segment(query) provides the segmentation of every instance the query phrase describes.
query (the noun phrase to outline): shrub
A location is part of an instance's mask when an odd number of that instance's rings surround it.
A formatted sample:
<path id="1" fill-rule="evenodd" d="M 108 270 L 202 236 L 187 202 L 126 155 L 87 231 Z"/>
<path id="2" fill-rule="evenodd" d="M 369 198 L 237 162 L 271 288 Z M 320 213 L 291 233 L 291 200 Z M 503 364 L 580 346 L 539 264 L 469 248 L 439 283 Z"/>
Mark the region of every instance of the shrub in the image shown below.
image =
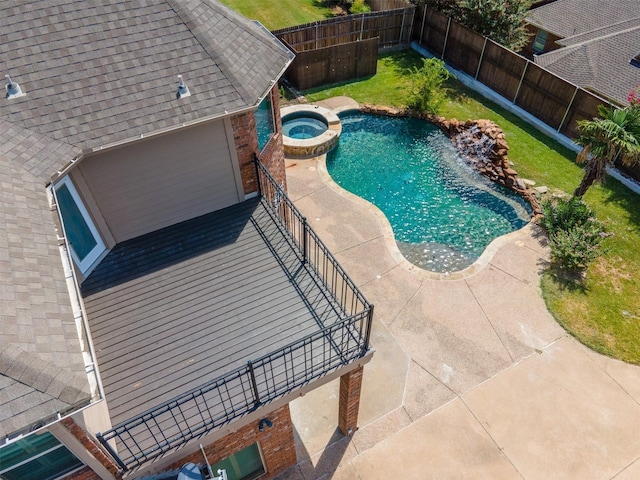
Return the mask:
<path id="1" fill-rule="evenodd" d="M 446 68 L 445 64 L 442 60 L 435 58 L 423 58 L 423 64 L 420 68 L 416 67 L 412 69 L 409 77 L 410 83 L 407 102 L 409 108 L 422 112 L 427 112 L 435 115 L 446 100 L 448 89 L 443 86 L 446 81 L 453 76 Z"/>
<path id="2" fill-rule="evenodd" d="M 369 5 L 365 3 L 365 0 L 353 0 L 349 10 L 351 14 L 366 13 L 371 11 L 371 9 Z"/>
<path id="3" fill-rule="evenodd" d="M 554 201 L 547 199 L 542 204 L 542 208 L 544 216 L 540 223 L 545 229 L 550 237 L 560 230 L 568 231 L 576 226 L 585 224 L 591 218 L 596 218 L 593 210 L 583 201 L 579 197 L 574 197 L 568 200 L 558 200 Z"/>
<path id="4" fill-rule="evenodd" d="M 551 262 L 561 268 L 571 271 L 585 270 L 590 263 L 605 252 L 601 245 L 602 240 L 613 235 L 612 233 L 606 233 L 603 223 L 595 219 L 592 209 L 585 204 L 581 198 L 574 197 L 569 200 L 544 201 L 542 206 L 544 217 L 541 221 L 541 225 L 545 228 L 549 237 L 549 245 L 551 249 Z"/>

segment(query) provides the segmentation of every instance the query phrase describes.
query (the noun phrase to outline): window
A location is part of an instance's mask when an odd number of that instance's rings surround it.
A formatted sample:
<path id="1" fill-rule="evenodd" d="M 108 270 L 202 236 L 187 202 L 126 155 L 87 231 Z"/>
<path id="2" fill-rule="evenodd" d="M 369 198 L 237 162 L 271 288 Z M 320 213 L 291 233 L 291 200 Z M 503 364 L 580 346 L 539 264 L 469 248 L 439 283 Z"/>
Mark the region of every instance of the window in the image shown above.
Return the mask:
<path id="1" fill-rule="evenodd" d="M 546 44 L 548 33 L 548 32 L 540 29 L 537 33 L 533 43 L 533 49 L 535 53 L 541 53 L 544 49 Z"/>
<path id="2" fill-rule="evenodd" d="M 259 148 L 261 152 L 273 133 L 275 133 L 275 129 L 273 111 L 271 99 L 271 94 L 268 94 L 264 100 L 260 104 L 254 113 L 256 124 Z"/>
<path id="3" fill-rule="evenodd" d="M 90 217 L 70 179 L 66 176 L 55 188 L 58 206 L 63 220 L 66 235 L 71 248 L 72 257 L 82 272 L 85 273 L 104 251 L 105 247 Z"/>
<path id="4" fill-rule="evenodd" d="M 226 470 L 228 480 L 251 480 L 263 475 L 265 472 L 257 443 L 250 446 L 213 465 L 212 470 L 215 476 L 218 469 L 222 469 Z"/>
<path id="5" fill-rule="evenodd" d="M 82 467 L 83 463 L 79 460 L 62 444 L 51 434 L 47 432 L 39 435 L 33 434 L 6 446 L 0 449 L 0 479 L 5 480 L 52 480 L 58 478 Z"/>

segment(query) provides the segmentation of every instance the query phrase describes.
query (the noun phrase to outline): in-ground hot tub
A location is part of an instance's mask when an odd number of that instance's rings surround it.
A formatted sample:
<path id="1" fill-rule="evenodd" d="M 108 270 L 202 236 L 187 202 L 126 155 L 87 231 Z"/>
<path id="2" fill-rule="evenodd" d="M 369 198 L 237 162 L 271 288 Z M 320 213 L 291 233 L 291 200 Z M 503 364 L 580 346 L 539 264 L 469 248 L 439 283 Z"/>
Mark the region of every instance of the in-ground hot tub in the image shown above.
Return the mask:
<path id="1" fill-rule="evenodd" d="M 337 144 L 341 131 L 341 125 L 338 116 L 326 108 L 313 105 L 294 105 L 282 108 L 281 113 L 283 129 L 283 140 L 285 155 L 290 157 L 307 158 L 324 154 L 330 150 Z"/>

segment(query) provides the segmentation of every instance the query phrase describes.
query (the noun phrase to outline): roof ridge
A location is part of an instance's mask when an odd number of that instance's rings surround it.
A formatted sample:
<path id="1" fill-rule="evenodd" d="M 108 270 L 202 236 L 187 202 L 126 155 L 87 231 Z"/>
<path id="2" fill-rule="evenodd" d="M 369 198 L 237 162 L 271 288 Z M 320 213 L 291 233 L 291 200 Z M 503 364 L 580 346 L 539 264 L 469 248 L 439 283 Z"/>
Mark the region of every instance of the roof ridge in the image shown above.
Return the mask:
<path id="1" fill-rule="evenodd" d="M 605 35 L 595 36 L 581 42 L 574 43 L 568 42 L 571 43 L 565 47 L 575 47 L 608 38 L 627 33 L 640 29 L 640 24 L 636 24 L 630 27 L 620 30 L 616 30 Z M 578 39 L 584 37 L 593 35 L 599 31 L 610 29 L 616 26 L 637 20 L 640 21 L 640 14 L 639 16 L 618 23 L 603 27 L 587 32 L 563 38 L 556 43 L 565 44 L 567 40 Z"/>
<path id="2" fill-rule="evenodd" d="M 193 9 L 186 5 L 192 1 L 188 1 L 172 0 L 166 0 L 167 4 L 171 7 L 191 32 L 210 57 L 221 69 L 231 81 L 230 83 L 243 100 L 251 105 L 255 102 L 248 100 L 251 98 L 242 81 L 235 75 L 226 58 L 217 54 L 217 50 L 211 42 L 211 37 L 203 34 L 198 16 L 194 14 Z M 227 9 L 215 8 L 216 12 L 228 18 L 228 13 L 233 10 Z M 198 0 L 198 3 L 206 3 L 209 8 L 219 7 L 215 2 L 206 2 L 206 0 Z M 239 23 L 234 21 L 235 26 L 242 27 Z"/>

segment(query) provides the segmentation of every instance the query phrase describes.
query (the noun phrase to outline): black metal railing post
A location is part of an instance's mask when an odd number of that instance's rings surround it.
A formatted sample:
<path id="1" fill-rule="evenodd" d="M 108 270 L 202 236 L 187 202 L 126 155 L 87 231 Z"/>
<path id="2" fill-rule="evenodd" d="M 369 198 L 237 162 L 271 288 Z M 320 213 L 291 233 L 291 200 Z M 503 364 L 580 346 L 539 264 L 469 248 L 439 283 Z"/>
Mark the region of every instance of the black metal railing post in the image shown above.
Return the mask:
<path id="1" fill-rule="evenodd" d="M 253 363 L 250 361 L 248 361 L 247 364 L 250 377 L 251 381 L 251 384 L 254 396 L 254 406 L 257 408 L 260 404 L 260 398 L 259 394 L 253 366 Z"/>
<path id="2" fill-rule="evenodd" d="M 262 187 L 260 179 L 261 178 L 259 169 L 259 165 L 260 161 L 258 156 L 254 151 L 254 163 L 258 193 L 260 195 L 262 195 Z"/>
<path id="3" fill-rule="evenodd" d="M 306 217 L 302 217 L 302 240 L 303 260 L 304 264 L 310 263 L 309 262 L 308 227 L 308 225 Z"/>
<path id="4" fill-rule="evenodd" d="M 125 473 L 128 469 L 126 465 L 120 458 L 117 453 L 116 453 L 108 442 L 104 438 L 101 433 L 96 433 L 96 437 L 100 443 L 107 451 L 112 458 L 119 466 Z"/>
<path id="5" fill-rule="evenodd" d="M 369 346 L 372 327 L 373 315 L 374 310 L 374 306 L 370 304 L 366 322 L 367 322 L 365 335 L 365 339 L 364 343 L 362 347 L 362 351 L 363 355 L 369 350 Z"/>

